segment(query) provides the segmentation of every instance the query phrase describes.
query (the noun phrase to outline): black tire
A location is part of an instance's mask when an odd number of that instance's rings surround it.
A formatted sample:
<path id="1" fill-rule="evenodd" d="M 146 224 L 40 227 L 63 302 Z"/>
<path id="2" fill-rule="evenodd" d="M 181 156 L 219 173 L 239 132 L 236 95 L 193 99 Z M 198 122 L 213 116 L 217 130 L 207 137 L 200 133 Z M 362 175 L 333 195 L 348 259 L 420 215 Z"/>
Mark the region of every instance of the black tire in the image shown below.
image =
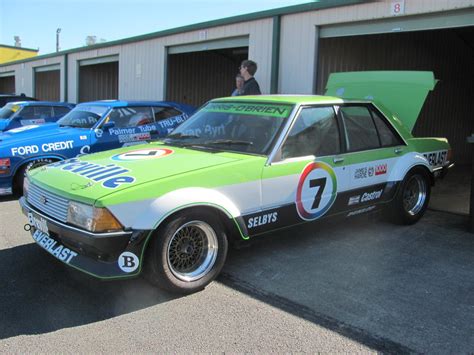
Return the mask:
<path id="1" fill-rule="evenodd" d="M 425 213 L 429 203 L 431 191 L 431 181 L 427 171 L 422 168 L 414 168 L 406 175 L 400 186 L 391 209 L 391 215 L 392 219 L 395 223 L 409 225 L 416 223 Z"/>
<path id="2" fill-rule="evenodd" d="M 28 172 L 33 169 L 49 164 L 54 162 L 55 161 L 49 158 L 39 158 L 39 159 L 31 161 L 21 167 L 17 172 L 15 176 L 13 189 L 14 187 L 14 192 L 20 196 L 23 195 L 23 187 L 24 179 L 27 173 Z"/>
<path id="3" fill-rule="evenodd" d="M 153 237 L 147 250 L 145 272 L 147 279 L 156 286 L 174 293 L 189 294 L 204 289 L 220 272 L 226 259 L 228 247 L 227 237 L 217 215 L 209 211 L 188 210 L 178 214 L 167 221 L 165 225 L 161 226 Z"/>

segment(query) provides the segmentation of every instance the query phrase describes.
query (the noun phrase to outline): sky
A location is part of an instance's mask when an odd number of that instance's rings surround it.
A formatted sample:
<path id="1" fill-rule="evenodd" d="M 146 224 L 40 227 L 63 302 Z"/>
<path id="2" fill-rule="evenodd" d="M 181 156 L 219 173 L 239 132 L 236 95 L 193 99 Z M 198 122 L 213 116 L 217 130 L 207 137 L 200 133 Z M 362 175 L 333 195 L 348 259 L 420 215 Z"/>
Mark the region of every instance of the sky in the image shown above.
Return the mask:
<path id="1" fill-rule="evenodd" d="M 39 55 L 51 53 L 56 51 L 56 29 L 61 27 L 60 38 L 60 51 L 85 46 L 87 36 L 97 36 L 97 43 L 102 39 L 108 41 L 116 40 L 163 30 L 202 22 L 304 3 L 313 2 L 309 0 L 154 0 L 103 0 L 99 1 L 85 0 L 0 0 L 0 44 L 14 46 L 14 36 L 20 36 L 22 48 L 39 49 Z"/>

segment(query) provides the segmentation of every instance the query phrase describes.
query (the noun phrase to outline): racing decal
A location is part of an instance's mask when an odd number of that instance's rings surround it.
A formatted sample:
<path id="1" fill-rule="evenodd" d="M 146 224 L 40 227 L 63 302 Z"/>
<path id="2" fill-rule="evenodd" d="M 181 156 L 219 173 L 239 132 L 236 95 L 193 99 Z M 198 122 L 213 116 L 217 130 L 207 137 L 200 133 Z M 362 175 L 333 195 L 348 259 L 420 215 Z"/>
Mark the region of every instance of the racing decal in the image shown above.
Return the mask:
<path id="1" fill-rule="evenodd" d="M 25 126 L 14 129 L 9 130 L 8 133 L 17 133 L 33 129 L 39 127 L 39 125 L 28 125 L 30 126 Z"/>
<path id="2" fill-rule="evenodd" d="M 119 268 L 123 271 L 127 273 L 130 273 L 136 270 L 139 266 L 139 260 L 138 256 L 131 252 L 123 252 L 119 257 L 117 261 Z"/>
<path id="3" fill-rule="evenodd" d="M 375 175 L 382 175 L 386 174 L 388 170 L 387 165 L 388 164 L 382 164 L 380 165 L 376 165 L 375 168 Z"/>
<path id="4" fill-rule="evenodd" d="M 81 147 L 79 154 L 76 156 L 79 157 L 83 155 L 86 155 L 90 153 L 91 147 L 88 145 L 84 145 L 86 146 Z"/>
<path id="5" fill-rule="evenodd" d="M 170 149 L 162 148 L 153 148 L 149 149 L 144 149 L 131 151 L 124 153 L 115 155 L 111 157 L 112 160 L 119 161 L 129 161 L 144 160 L 160 158 L 167 156 L 173 153 L 174 151 Z"/>
<path id="6" fill-rule="evenodd" d="M 74 140 L 67 140 L 69 141 L 64 141 L 48 143 L 45 143 L 41 145 L 32 145 L 16 147 L 11 148 L 11 154 L 14 156 L 20 156 L 39 153 L 40 151 L 45 153 L 54 151 L 58 151 L 70 149 L 74 147 Z"/>
<path id="7" fill-rule="evenodd" d="M 332 168 L 328 165 L 322 162 L 314 162 L 308 164 L 303 170 L 299 180 L 296 196 L 296 206 L 299 216 L 303 219 L 308 221 L 316 219 L 320 217 L 326 213 L 335 201 L 337 194 L 337 178 Z"/>
<path id="8" fill-rule="evenodd" d="M 81 161 L 76 158 L 57 162 L 47 166 L 51 168 L 58 168 L 76 175 L 79 175 L 96 182 L 102 181 L 102 186 L 110 189 L 114 189 L 124 184 L 132 184 L 135 180 L 134 176 L 122 175 L 130 172 L 130 170 L 113 164 L 104 165 L 91 163 L 85 161 Z"/>
<path id="9" fill-rule="evenodd" d="M 36 218 L 31 212 L 29 213 L 28 214 L 28 218 L 29 224 L 37 230 L 38 230 L 44 233 L 45 234 L 49 235 L 49 231 L 47 225 L 47 221 L 43 218 Z"/>
<path id="10" fill-rule="evenodd" d="M 119 143 L 126 143 L 138 141 L 143 141 L 150 140 L 151 138 L 151 134 L 149 133 L 133 133 L 135 134 L 119 135 L 118 134 Z"/>
<path id="11" fill-rule="evenodd" d="M 86 135 L 82 135 L 78 138 L 80 138 L 80 140 L 87 140 L 87 136 Z"/>
<path id="12" fill-rule="evenodd" d="M 46 122 L 45 119 L 31 119 L 27 120 L 20 120 L 20 124 L 23 126 L 32 125 L 44 124 Z"/>
<path id="13" fill-rule="evenodd" d="M 157 122 L 157 123 L 160 127 L 165 129 L 168 128 L 173 128 L 187 120 L 187 116 L 188 115 L 184 114 L 180 116 L 177 116 L 165 119 L 162 120 Z"/>
<path id="14" fill-rule="evenodd" d="M 447 158 L 447 153 L 449 153 L 445 150 L 443 151 L 439 151 L 433 152 L 423 153 L 423 155 L 427 160 L 430 166 L 435 167 L 439 166 L 443 166 L 446 162 Z"/>
<path id="15" fill-rule="evenodd" d="M 347 217 L 350 217 L 358 215 L 372 211 L 377 207 L 375 206 L 370 206 L 368 207 L 367 207 L 353 211 L 349 212 L 347 215 Z"/>
<path id="16" fill-rule="evenodd" d="M 268 224 L 277 222 L 278 218 L 278 212 L 272 212 L 270 213 L 265 213 L 254 217 L 250 217 L 247 222 L 247 228 L 252 228 Z"/>
<path id="17" fill-rule="evenodd" d="M 95 132 L 96 138 L 102 138 L 103 134 L 104 133 L 102 129 L 95 129 Z"/>
<path id="18" fill-rule="evenodd" d="M 377 200 L 381 197 L 383 192 L 383 188 L 380 189 L 375 191 L 369 192 L 365 192 L 361 195 L 358 195 L 350 197 L 348 203 L 349 206 L 354 205 L 361 203 Z"/>
<path id="19" fill-rule="evenodd" d="M 239 114 L 256 115 L 263 116 L 280 117 L 285 118 L 289 116 L 292 107 L 288 105 L 259 104 L 241 103 L 210 103 L 200 110 L 206 112 L 221 112 L 233 114 Z"/>
<path id="20" fill-rule="evenodd" d="M 385 162 L 384 164 L 379 164 L 367 166 L 357 167 L 359 168 L 354 169 L 354 179 L 364 179 L 376 176 L 387 174 L 388 170 L 388 166 Z"/>

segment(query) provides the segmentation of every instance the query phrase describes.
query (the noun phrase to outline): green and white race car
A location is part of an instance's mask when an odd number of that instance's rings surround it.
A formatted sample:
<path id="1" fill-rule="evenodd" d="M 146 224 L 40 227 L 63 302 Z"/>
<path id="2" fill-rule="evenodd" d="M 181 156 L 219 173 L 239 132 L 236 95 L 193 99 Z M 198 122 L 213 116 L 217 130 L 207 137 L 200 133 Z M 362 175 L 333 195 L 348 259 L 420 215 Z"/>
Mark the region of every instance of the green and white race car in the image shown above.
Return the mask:
<path id="1" fill-rule="evenodd" d="M 20 202 L 35 242 L 64 263 L 96 277 L 106 279 L 136 276 L 144 270 L 151 281 L 162 288 L 181 293 L 189 293 L 202 289 L 218 275 L 224 264 L 229 243 L 238 243 L 275 230 L 336 215 L 351 216 L 386 208 L 394 220 L 408 224 L 415 223 L 425 212 L 435 178 L 443 174 L 452 163 L 450 146 L 445 138 L 414 138 L 411 132 L 428 92 L 434 88 L 436 81 L 431 72 L 355 72 L 333 74 L 328 83 L 326 96 L 264 96 L 223 98 L 210 101 L 164 140 L 80 157 L 58 162 L 32 170 L 25 179 L 24 196 Z"/>

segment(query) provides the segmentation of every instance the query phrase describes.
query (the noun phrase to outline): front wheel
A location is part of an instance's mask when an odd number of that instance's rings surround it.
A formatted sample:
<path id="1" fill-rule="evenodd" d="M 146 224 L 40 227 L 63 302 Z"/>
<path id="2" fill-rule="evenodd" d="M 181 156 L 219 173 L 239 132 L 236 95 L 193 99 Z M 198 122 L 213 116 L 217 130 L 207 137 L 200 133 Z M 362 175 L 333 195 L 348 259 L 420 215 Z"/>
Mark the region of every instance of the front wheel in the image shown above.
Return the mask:
<path id="1" fill-rule="evenodd" d="M 402 182 L 394 202 L 395 203 L 394 208 L 395 210 L 394 221 L 403 224 L 414 224 L 424 215 L 429 203 L 431 188 L 428 173 L 418 167 L 408 173 Z"/>
<path id="2" fill-rule="evenodd" d="M 34 160 L 21 167 L 18 171 L 15 177 L 14 184 L 14 190 L 18 195 L 22 195 L 23 193 L 23 189 L 24 177 L 25 179 L 27 173 L 31 170 L 48 164 L 53 163 L 53 160 L 48 158 L 39 158 L 41 159 Z"/>
<path id="3" fill-rule="evenodd" d="M 226 259 L 228 244 L 226 236 L 217 215 L 207 211 L 194 211 L 190 210 L 179 214 L 160 228 L 152 240 L 147 254 L 146 271 L 149 280 L 155 285 L 172 292 L 188 294 L 201 290 L 211 282 L 220 272 Z"/>

